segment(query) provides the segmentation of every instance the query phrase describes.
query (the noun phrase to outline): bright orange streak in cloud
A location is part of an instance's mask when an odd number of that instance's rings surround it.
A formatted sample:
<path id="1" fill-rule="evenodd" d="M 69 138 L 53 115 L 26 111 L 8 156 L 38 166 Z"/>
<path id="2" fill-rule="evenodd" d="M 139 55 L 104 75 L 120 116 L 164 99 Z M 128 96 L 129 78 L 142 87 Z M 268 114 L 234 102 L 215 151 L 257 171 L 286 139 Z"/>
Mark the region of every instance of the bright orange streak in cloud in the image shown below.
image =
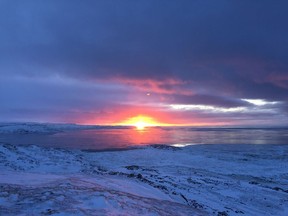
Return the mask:
<path id="1" fill-rule="evenodd" d="M 148 116 L 139 115 L 137 116 L 131 117 L 124 121 L 119 123 L 118 125 L 128 125 L 135 126 L 138 130 L 142 130 L 146 127 L 153 126 L 166 126 L 169 124 L 161 123 L 157 121 L 153 118 Z"/>
<path id="2" fill-rule="evenodd" d="M 139 128 L 153 126 L 212 126 L 233 125 L 233 122 L 230 122 L 224 119 L 221 121 L 210 118 L 202 118 L 196 113 L 185 111 L 185 112 L 166 109 L 162 107 L 145 106 L 129 105 L 117 105 L 101 112 L 89 113 L 85 113 L 81 115 L 73 121 L 79 124 L 98 125 L 116 125 L 123 126 L 127 125 L 136 127 L 138 124 Z M 66 122 L 71 122 L 71 118 L 68 119 L 70 120 Z"/>

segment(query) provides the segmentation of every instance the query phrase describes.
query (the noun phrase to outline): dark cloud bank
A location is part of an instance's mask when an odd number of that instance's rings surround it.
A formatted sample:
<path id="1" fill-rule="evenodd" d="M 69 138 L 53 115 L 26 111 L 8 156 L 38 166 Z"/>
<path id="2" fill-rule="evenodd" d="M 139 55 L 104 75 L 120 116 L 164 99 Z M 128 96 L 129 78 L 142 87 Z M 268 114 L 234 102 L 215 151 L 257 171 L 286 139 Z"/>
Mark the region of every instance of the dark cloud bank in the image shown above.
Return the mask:
<path id="1" fill-rule="evenodd" d="M 267 113 L 274 113 L 267 122 L 273 124 L 287 124 L 288 80 L 288 54 L 287 1 L 244 1 L 225 0 L 215 1 L 209 0 L 151 1 L 147 0 L 99 1 L 15 1 L 0 1 L 0 110 L 2 114 L 0 120 L 22 120 L 67 121 L 75 115 L 94 110 L 96 114 L 112 106 L 117 110 L 117 105 L 135 102 L 135 97 L 143 92 L 152 92 L 154 96 L 149 98 L 148 102 L 161 102 L 162 106 L 173 104 L 202 105 L 226 108 L 245 107 L 246 111 L 232 113 L 238 122 L 245 124 L 247 119 L 257 123 L 257 118 L 261 123 Z M 229 121 L 231 113 L 209 113 L 201 111 L 200 116 Z M 258 99 L 279 103 L 272 105 L 267 104 L 259 106 L 241 99 Z M 180 115 L 192 116 L 199 111 L 187 110 Z M 61 119 L 61 112 L 72 113 L 67 117 Z M 249 110 L 256 111 L 251 114 Z"/>

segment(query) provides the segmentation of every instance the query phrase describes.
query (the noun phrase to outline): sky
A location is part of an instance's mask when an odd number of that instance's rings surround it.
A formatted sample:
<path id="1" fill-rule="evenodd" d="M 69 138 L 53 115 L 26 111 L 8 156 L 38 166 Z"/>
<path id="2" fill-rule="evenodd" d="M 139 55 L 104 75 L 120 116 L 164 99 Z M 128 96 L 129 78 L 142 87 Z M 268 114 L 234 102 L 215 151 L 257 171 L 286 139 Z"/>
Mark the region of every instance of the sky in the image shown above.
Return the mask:
<path id="1" fill-rule="evenodd" d="M 54 0 L 44 1 L 0 0 L 0 122 L 55 122 L 89 124 L 124 124 L 136 116 L 145 116 L 160 124 L 187 125 L 253 125 L 257 126 L 288 125 L 288 55 L 287 0 L 257 0 L 140 0 Z"/>

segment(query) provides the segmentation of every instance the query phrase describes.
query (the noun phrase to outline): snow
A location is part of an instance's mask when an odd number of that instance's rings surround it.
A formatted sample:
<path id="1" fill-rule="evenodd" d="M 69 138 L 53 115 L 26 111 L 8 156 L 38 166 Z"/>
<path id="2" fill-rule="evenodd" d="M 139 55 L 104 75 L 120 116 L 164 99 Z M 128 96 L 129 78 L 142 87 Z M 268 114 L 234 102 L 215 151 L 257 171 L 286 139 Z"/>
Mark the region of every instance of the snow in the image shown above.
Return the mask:
<path id="1" fill-rule="evenodd" d="M 0 215 L 7 215 L 257 215 L 275 215 L 284 216 L 288 214 L 288 145 L 194 145 L 182 147 L 162 146 L 156 145 L 122 151 L 88 151 L 46 148 L 33 145 L 19 146 L 0 142 Z"/>
<path id="2" fill-rule="evenodd" d="M 119 126 L 107 126 L 87 125 L 68 124 L 39 123 L 12 123 L 8 122 L 10 123 L 0 123 L 0 134 L 52 134 L 65 131 L 74 130 L 96 129 L 115 128 L 119 128 Z M 120 128 L 124 128 L 126 127 L 122 127 Z"/>
<path id="3" fill-rule="evenodd" d="M 64 130 L 68 130 L 77 129 L 82 126 L 80 126 L 75 124 L 55 124 L 27 123 L 0 123 L 0 134 L 13 134 L 17 133 L 19 134 L 38 133 L 43 133 L 41 134 L 50 133 L 55 133 L 60 132 Z"/>

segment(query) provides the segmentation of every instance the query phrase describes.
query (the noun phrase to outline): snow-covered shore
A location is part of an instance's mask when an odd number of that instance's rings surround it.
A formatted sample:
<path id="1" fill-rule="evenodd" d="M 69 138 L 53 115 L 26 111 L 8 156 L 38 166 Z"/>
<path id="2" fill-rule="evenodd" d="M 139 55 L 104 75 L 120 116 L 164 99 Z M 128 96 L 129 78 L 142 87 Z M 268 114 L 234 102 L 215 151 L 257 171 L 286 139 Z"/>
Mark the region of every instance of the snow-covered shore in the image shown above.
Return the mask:
<path id="1" fill-rule="evenodd" d="M 158 145 L 124 151 L 106 151 L 102 152 L 58 149 L 33 146 L 17 146 L 1 143 L 0 148 L 0 209 L 1 215 L 119 215 L 281 215 L 288 215 L 288 145 L 198 145 L 181 148 L 162 146 Z"/>

